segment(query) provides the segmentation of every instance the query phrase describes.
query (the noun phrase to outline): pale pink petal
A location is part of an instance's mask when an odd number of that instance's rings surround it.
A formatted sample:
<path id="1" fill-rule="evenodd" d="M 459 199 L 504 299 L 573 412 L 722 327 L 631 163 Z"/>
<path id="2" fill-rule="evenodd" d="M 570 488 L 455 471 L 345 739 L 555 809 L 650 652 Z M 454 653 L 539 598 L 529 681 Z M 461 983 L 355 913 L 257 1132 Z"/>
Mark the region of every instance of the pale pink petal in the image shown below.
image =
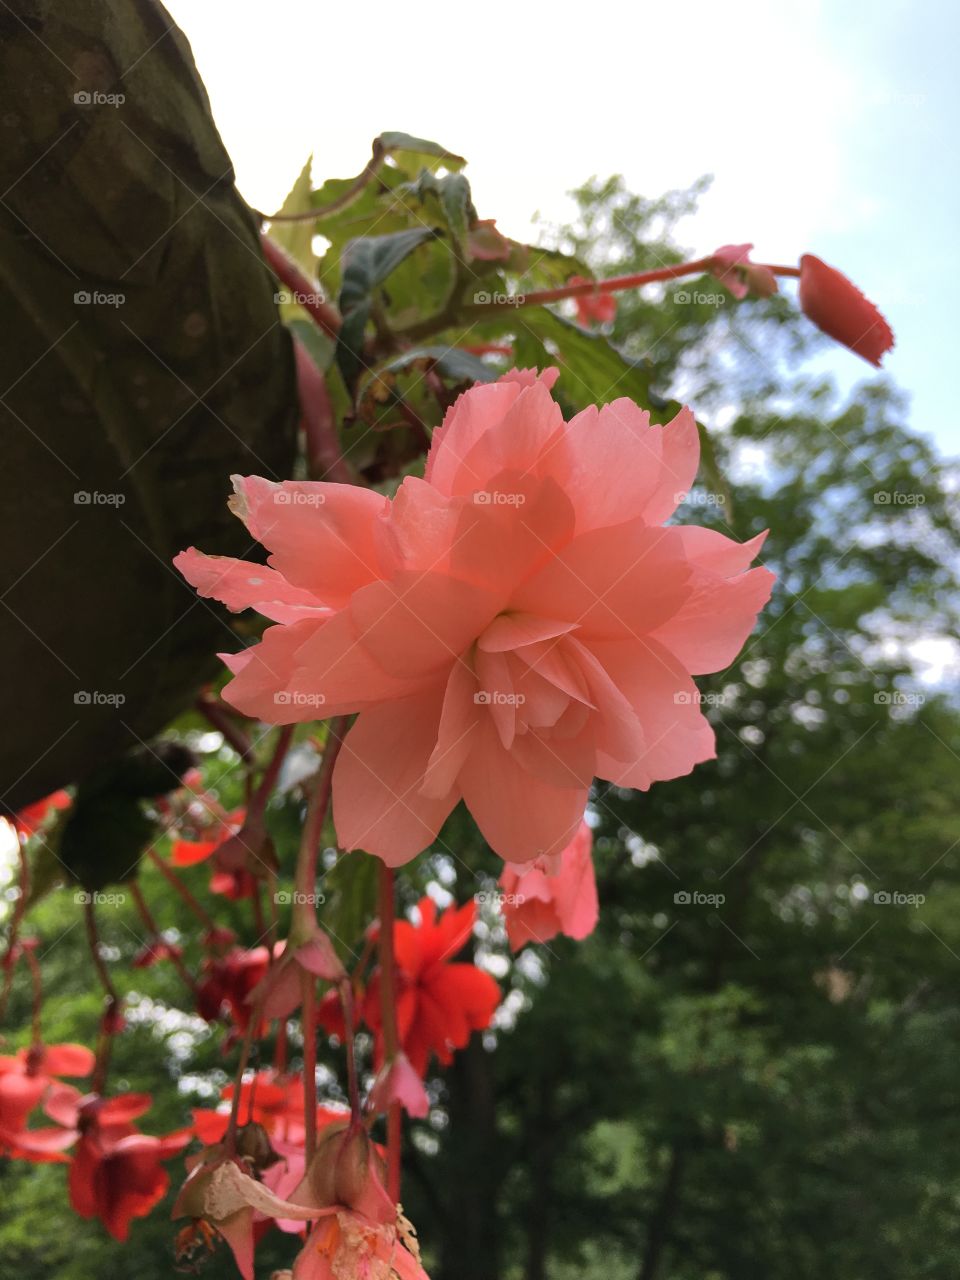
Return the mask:
<path id="1" fill-rule="evenodd" d="M 345 739 L 333 775 L 333 814 L 339 841 L 345 849 L 363 848 L 393 867 L 405 863 L 431 844 L 460 795 L 455 786 L 444 796 L 435 798 L 421 794 L 427 766 L 437 741 L 445 685 L 441 682 L 424 693 L 362 712 Z"/>
<path id="2" fill-rule="evenodd" d="M 174 565 L 201 596 L 219 600 L 235 613 L 251 607 L 273 621 L 284 623 L 293 622 L 308 616 L 322 616 L 329 612 L 311 592 L 292 586 L 274 569 L 235 558 L 205 555 L 192 547 L 174 557 Z"/>
<path id="3" fill-rule="evenodd" d="M 695 418 L 689 408 L 684 407 L 671 422 L 662 427 L 654 427 L 650 429 L 662 433 L 660 474 L 654 492 L 642 509 L 643 518 L 651 525 L 660 524 L 672 515 L 695 480 L 699 464 L 700 454 L 699 434 Z"/>
<path id="4" fill-rule="evenodd" d="M 733 662 L 755 625 L 758 613 L 770 597 L 775 576 L 766 568 L 755 568 L 735 578 L 726 579 L 703 574 L 690 598 L 674 616 L 654 630 L 650 635 L 673 653 L 691 674 L 704 674 L 723 670 Z"/>
<path id="5" fill-rule="evenodd" d="M 270 550 L 269 562 L 292 584 L 308 590 L 330 607 L 341 607 L 358 587 L 381 576 L 377 550 L 377 522 L 389 509 L 388 500 L 382 495 L 360 486 L 320 482 L 285 481 L 278 484 L 257 476 L 233 477 L 236 494 L 230 504 L 254 537 Z"/>
<path id="6" fill-rule="evenodd" d="M 481 708 L 477 702 L 478 681 L 467 661 L 459 660 L 453 664 L 445 690 L 436 744 L 428 762 L 420 792 L 427 798 L 440 799 L 447 795 L 453 788 L 462 765 L 473 748 L 477 723 Z"/>
<path id="7" fill-rule="evenodd" d="M 351 600 L 350 614 L 363 648 L 382 670 L 398 677 L 420 678 L 442 672 L 444 679 L 450 666 L 486 627 L 498 611 L 498 602 L 491 594 L 472 584 L 440 574 L 403 571 L 390 580 L 373 583 L 357 592 Z"/>
<path id="8" fill-rule="evenodd" d="M 519 612 L 509 612 L 497 616 L 478 639 L 478 648 L 494 652 L 501 652 L 557 637 L 575 629 L 576 624 Z"/>
<path id="9" fill-rule="evenodd" d="M 550 786 L 519 768 L 513 755 L 502 748 L 492 721 L 481 721 L 482 742 L 464 764 L 459 778 L 465 802 L 491 848 L 505 860 L 524 862 L 545 853 L 557 852 L 569 843 L 582 816 L 588 792 L 588 786 L 563 789 Z"/>

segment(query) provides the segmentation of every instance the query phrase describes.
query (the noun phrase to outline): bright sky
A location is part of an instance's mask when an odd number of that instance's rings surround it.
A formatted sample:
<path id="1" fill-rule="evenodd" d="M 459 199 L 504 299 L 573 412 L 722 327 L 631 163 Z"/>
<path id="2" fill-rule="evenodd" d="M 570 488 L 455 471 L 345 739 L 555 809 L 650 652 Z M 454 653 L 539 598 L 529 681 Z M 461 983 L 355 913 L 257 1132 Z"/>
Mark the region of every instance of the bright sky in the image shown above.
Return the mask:
<path id="1" fill-rule="evenodd" d="M 623 173 L 633 188 L 651 196 L 711 172 L 717 180 L 683 239 L 699 254 L 726 242 L 755 241 L 757 259 L 792 262 L 809 250 L 845 271 L 884 310 L 897 335 L 897 347 L 884 366 L 912 397 L 911 422 L 950 452 L 960 452 L 960 423 L 952 406 L 955 395 L 958 168 L 960 6 L 953 0 L 760 0 L 676 0 L 651 7 L 619 0 L 462 6 L 454 0 L 333 4 L 302 0 L 165 0 L 192 45 L 244 196 L 264 212 L 277 207 L 311 150 L 321 176 L 353 176 L 365 163 L 373 136 L 388 128 L 428 137 L 466 156 L 477 209 L 515 237 L 527 235 L 534 210 L 557 222 L 570 212 L 565 192 L 593 174 Z M 821 362 L 847 386 L 870 371 L 858 358 L 838 350 Z"/>

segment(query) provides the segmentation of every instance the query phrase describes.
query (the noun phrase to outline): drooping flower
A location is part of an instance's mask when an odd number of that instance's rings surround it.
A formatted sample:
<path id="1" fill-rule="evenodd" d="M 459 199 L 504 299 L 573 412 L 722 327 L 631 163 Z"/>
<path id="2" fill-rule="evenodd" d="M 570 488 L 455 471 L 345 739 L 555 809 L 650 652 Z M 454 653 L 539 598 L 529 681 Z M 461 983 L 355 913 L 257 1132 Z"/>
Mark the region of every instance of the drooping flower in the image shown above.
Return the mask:
<path id="1" fill-rule="evenodd" d="M 304 1091 L 302 1078 L 296 1075 L 282 1076 L 271 1070 L 263 1070 L 241 1083 L 238 1117 L 240 1124 L 260 1124 L 271 1138 L 295 1145 L 303 1143 L 305 1134 L 304 1113 Z M 192 1112 L 196 1136 L 207 1146 L 222 1141 L 228 1127 L 229 1107 L 224 1110 L 196 1109 Z M 343 1112 L 317 1106 L 318 1129 L 343 1118 Z M 233 1102 L 234 1084 L 227 1084 L 220 1094 L 225 1103 Z"/>
<path id="2" fill-rule="evenodd" d="M 209 860 L 214 862 L 210 882 L 210 890 L 234 900 L 251 897 L 255 894 L 257 885 L 255 872 L 261 859 L 266 832 L 258 823 L 253 831 L 247 828 L 245 810 L 241 808 L 216 821 L 205 833 L 206 839 L 194 840 L 181 838 L 173 842 L 170 861 L 176 866 L 185 867 Z"/>
<path id="3" fill-rule="evenodd" d="M 252 1013 L 251 994 L 264 977 L 269 966 L 270 954 L 266 945 L 249 949 L 234 947 L 224 956 L 211 955 L 205 960 L 197 994 L 198 1013 L 210 1023 L 218 1020 L 225 1008 L 229 1013 L 237 1033 L 242 1033 L 247 1029 Z M 256 1034 L 262 1034 L 262 1027 Z"/>
<path id="4" fill-rule="evenodd" d="M 509 862 L 560 852 L 577 830 L 593 776 L 640 789 L 686 773 L 715 754 L 713 732 L 701 711 L 691 675 L 721 670 L 735 658 L 769 594 L 773 577 L 765 568 L 749 568 L 764 536 L 741 545 L 710 529 L 662 527 L 695 477 L 700 453 L 696 423 L 687 409 L 662 428 L 628 399 L 587 409 L 566 423 L 549 390 L 557 373 L 515 372 L 462 394 L 433 438 L 424 479 L 406 477 L 393 499 L 355 486 L 236 477 L 234 509 L 270 551 L 271 568 L 184 551 L 175 562 L 197 589 L 238 609 L 249 606 L 278 621 L 256 646 L 225 660 L 235 674 L 223 696 L 246 714 L 280 724 L 359 711 L 338 758 L 333 781 L 334 820 L 341 846 L 371 851 L 393 866 L 407 861 L 429 845 L 462 797 L 491 847 Z"/>
<path id="5" fill-rule="evenodd" d="M 578 323 L 585 326 L 595 323 L 601 325 L 614 323 L 617 309 L 617 298 L 611 293 L 602 293 L 596 291 L 591 295 L 581 296 L 574 299 L 576 306 Z M 593 282 L 584 277 L 576 275 L 569 279 L 567 283 L 572 286 L 586 285 Z"/>
<path id="6" fill-rule="evenodd" d="M 415 1070 L 407 1055 L 401 1050 L 382 1066 L 372 1087 L 369 1101 L 373 1110 L 382 1114 L 387 1113 L 392 1105 L 400 1105 L 412 1118 L 424 1118 L 429 1112 L 430 1103 L 420 1075 Z"/>
<path id="7" fill-rule="evenodd" d="M 0 1055 L 0 1150 L 14 1157 L 38 1162 L 63 1159 L 62 1152 L 74 1142 L 76 1135 L 62 1128 L 26 1128 L 30 1113 L 47 1098 L 59 1077 L 77 1078 L 89 1075 L 95 1067 L 95 1055 L 85 1046 L 72 1043 L 51 1045 L 37 1044 L 14 1055 Z"/>
<path id="8" fill-rule="evenodd" d="M 340 1130 L 331 1127 L 322 1138 L 301 1186 L 292 1199 L 314 1209 L 317 1218 L 293 1267 L 293 1280 L 394 1280 L 429 1280 L 420 1263 L 415 1231 L 388 1195 L 383 1184 L 384 1172 L 381 1158 L 363 1128 L 350 1125 Z"/>
<path id="9" fill-rule="evenodd" d="M 426 896 L 419 902 L 419 924 L 400 919 L 394 925 L 394 949 L 397 972 L 396 1010 L 400 1045 L 418 1075 L 424 1077 L 431 1054 L 445 1065 L 451 1062 L 454 1050 L 465 1047 L 473 1031 L 488 1027 L 502 995 L 494 977 L 472 964 L 454 961 L 472 934 L 477 905 L 472 901 L 459 908 L 449 907 L 438 920 L 434 901 Z M 362 1006 L 365 1021 L 377 1033 L 378 1061 L 382 1061 L 379 972 L 373 974 Z"/>
<path id="10" fill-rule="evenodd" d="M 749 293 L 759 297 L 767 297 L 779 291 L 776 278 L 768 267 L 750 262 L 749 254 L 753 247 L 752 243 L 721 246 L 712 256 L 710 272 L 718 280 L 738 299 L 744 298 Z"/>
<path id="11" fill-rule="evenodd" d="M 580 941 L 594 931 L 598 917 L 598 900 L 592 856 L 592 831 L 584 820 L 569 846 L 552 861 L 540 858 L 532 864 L 505 867 L 499 881 L 502 892 L 501 907 L 511 947 L 516 952 L 529 942 L 546 942 L 560 933 Z"/>
<path id="12" fill-rule="evenodd" d="M 140 1133 L 132 1122 L 148 1110 L 152 1100 L 148 1094 L 129 1094 L 106 1099 L 93 1095 L 82 1096 L 70 1086 L 58 1086 L 45 1103 L 46 1112 L 66 1129 L 74 1131 L 79 1138 L 71 1160 L 68 1183 L 71 1205 L 82 1218 L 99 1218 L 112 1236 L 119 1241 L 126 1241 L 132 1219 L 148 1215 L 168 1190 L 169 1178 L 161 1163 L 180 1153 L 193 1137 L 190 1129 L 159 1137 Z"/>
<path id="13" fill-rule="evenodd" d="M 894 335 L 888 323 L 877 307 L 844 275 L 814 255 L 806 254 L 800 260 L 799 300 L 802 310 L 823 332 L 846 346 L 876 367 L 880 366 L 882 356 L 894 346 Z"/>

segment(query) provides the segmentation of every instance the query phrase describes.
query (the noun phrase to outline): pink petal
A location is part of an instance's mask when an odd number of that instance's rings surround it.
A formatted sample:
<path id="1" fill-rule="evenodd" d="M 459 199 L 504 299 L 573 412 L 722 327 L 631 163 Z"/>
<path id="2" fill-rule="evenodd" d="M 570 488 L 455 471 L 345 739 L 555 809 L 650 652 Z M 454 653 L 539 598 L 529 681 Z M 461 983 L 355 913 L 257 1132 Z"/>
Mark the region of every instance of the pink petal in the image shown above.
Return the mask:
<path id="1" fill-rule="evenodd" d="M 328 606 L 341 608 L 356 589 L 380 575 L 376 536 L 377 520 L 388 512 L 388 499 L 365 487 L 332 483 L 284 481 L 278 485 L 259 476 L 233 477 L 236 495 L 230 502 L 253 536 L 271 551 L 269 561 L 290 584 L 306 589 Z"/>
<path id="2" fill-rule="evenodd" d="M 409 861 L 432 842 L 460 795 L 454 786 L 443 796 L 434 798 L 421 794 L 427 766 L 437 741 L 444 687 L 441 682 L 423 693 L 362 712 L 345 739 L 334 771 L 333 788 L 334 821 L 341 845 L 347 849 L 362 848 L 380 857 L 387 865 L 396 866 Z"/>
<path id="3" fill-rule="evenodd" d="M 691 674 L 704 674 L 723 670 L 734 661 L 755 625 L 758 613 L 770 597 L 775 575 L 765 568 L 755 568 L 734 578 L 724 579 L 714 575 L 703 575 L 689 599 L 675 615 L 652 632 L 650 636 L 669 649 Z"/>
<path id="4" fill-rule="evenodd" d="M 192 547 L 173 558 L 174 565 L 202 597 L 218 599 L 235 613 L 251 607 L 271 620 L 278 622 L 294 622 L 306 616 L 321 616 L 329 612 L 313 594 L 301 588 L 290 585 L 283 576 L 274 569 L 234 558 L 206 555 Z"/>

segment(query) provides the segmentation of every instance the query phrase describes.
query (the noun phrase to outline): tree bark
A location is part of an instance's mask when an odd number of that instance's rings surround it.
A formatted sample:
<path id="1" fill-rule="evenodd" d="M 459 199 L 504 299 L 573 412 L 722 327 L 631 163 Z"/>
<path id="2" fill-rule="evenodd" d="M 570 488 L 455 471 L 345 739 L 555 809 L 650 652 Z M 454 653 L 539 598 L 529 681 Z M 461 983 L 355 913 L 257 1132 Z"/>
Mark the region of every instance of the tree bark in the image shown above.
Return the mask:
<path id="1" fill-rule="evenodd" d="M 11 0 L 0 8 L 0 74 L 6 102 L 0 116 L 0 424 L 6 483 L 0 523 L 0 663 L 6 674 L 0 704 L 0 804 L 8 811 L 29 803 L 155 733 L 190 702 L 200 681 L 215 670 L 214 650 L 237 648 L 223 613 L 198 599 L 170 566 L 173 554 L 194 542 L 213 552 L 243 554 L 252 541 L 226 508 L 230 472 L 288 475 L 295 448 L 297 408 L 292 346 L 278 319 L 273 283 L 259 251 L 256 220 L 239 195 L 188 44 L 156 0 Z"/>

